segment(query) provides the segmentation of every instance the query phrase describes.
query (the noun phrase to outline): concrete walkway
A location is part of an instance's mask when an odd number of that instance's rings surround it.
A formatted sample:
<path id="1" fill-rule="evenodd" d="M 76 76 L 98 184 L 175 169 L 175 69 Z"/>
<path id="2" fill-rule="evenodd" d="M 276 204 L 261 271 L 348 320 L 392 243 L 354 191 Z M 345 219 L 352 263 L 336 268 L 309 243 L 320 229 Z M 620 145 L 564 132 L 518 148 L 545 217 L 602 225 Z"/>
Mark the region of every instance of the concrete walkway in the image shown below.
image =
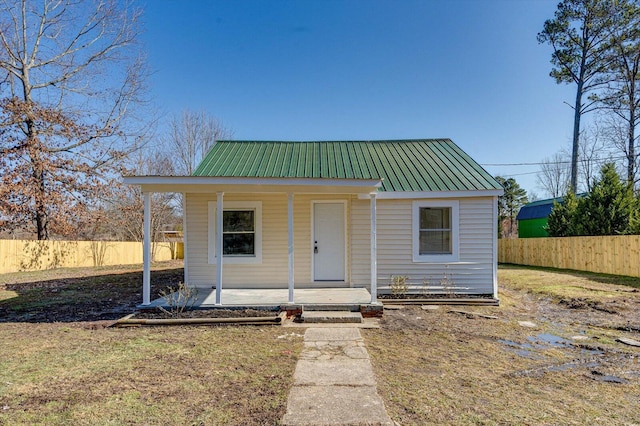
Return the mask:
<path id="1" fill-rule="evenodd" d="M 370 361 L 358 328 L 314 328 L 306 329 L 304 337 L 304 348 L 294 374 L 294 384 L 288 399 L 287 412 L 283 418 L 283 425 L 345 425 L 350 424 L 393 425 L 376 390 L 376 384 Z"/>

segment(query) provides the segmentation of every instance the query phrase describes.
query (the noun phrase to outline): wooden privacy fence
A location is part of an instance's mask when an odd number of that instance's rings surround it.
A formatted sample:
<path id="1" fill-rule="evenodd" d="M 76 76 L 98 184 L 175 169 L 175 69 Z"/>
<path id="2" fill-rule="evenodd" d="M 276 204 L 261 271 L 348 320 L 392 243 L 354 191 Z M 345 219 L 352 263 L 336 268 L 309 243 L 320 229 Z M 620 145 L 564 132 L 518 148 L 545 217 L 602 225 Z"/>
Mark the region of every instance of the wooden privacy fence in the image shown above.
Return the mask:
<path id="1" fill-rule="evenodd" d="M 132 264 L 139 264 L 143 262 L 142 242 L 99 241 L 47 241 L 25 240 L 0 240 L 0 273 L 40 270 L 68 267 L 87 267 Z M 152 244 L 152 256 L 154 261 L 162 261 L 179 258 L 183 258 L 183 243 L 171 242 L 160 242 Z"/>
<path id="2" fill-rule="evenodd" d="M 618 275 L 633 276 L 640 277 L 640 235 L 635 235 L 617 236 L 579 237 L 545 238 L 502 239 L 498 240 L 498 259 L 500 263 L 507 263 L 578 270 Z"/>

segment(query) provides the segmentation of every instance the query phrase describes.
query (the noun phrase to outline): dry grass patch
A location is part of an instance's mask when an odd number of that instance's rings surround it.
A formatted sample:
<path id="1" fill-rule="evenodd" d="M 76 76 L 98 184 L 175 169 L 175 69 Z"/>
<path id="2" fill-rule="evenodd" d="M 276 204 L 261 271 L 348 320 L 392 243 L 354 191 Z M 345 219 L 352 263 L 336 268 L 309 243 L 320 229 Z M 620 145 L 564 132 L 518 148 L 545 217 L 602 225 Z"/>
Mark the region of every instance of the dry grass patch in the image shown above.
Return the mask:
<path id="1" fill-rule="evenodd" d="M 496 320 L 453 313 L 446 305 L 433 312 L 407 306 L 398 311 L 385 311 L 381 330 L 363 330 L 378 382 L 378 389 L 392 418 L 403 425 L 447 424 L 451 425 L 500 424 L 599 424 L 604 425 L 637 424 L 640 420 L 637 407 L 637 396 L 640 391 L 640 350 L 614 341 L 616 337 L 625 336 L 640 340 L 639 332 L 633 332 L 637 320 L 638 294 L 628 287 L 600 282 L 598 277 L 579 277 L 554 271 L 529 270 L 524 268 L 500 268 L 501 307 L 471 307 L 462 309 L 498 316 Z M 571 307 L 562 301 L 570 298 L 590 300 L 594 303 L 610 303 L 610 294 L 619 308 L 615 313 L 602 311 L 591 306 Z M 520 321 L 536 323 L 536 328 L 522 327 Z M 572 340 L 575 335 L 585 335 L 587 340 Z M 553 290 L 552 296 L 547 289 L 540 291 L 539 283 Z M 572 288 L 564 290 L 560 282 L 567 282 Z M 632 326 L 632 332 L 624 331 L 624 324 Z"/>
<path id="2" fill-rule="evenodd" d="M 295 366 L 302 344 L 301 338 L 286 333 L 279 327 L 150 327 L 115 329 L 102 327 L 130 312 L 142 301 L 142 274 L 140 265 L 123 267 L 65 269 L 0 275 L 0 425 L 108 425 L 227 424 L 248 425 L 277 424 L 283 416 Z M 158 297 L 160 290 L 183 279 L 182 265 L 177 261 L 154 265 L 152 273 L 152 297 Z"/>
<path id="3" fill-rule="evenodd" d="M 640 278 L 628 277 L 619 277 L 608 275 L 576 271 L 554 270 L 556 269 L 527 267 L 512 265 L 501 265 L 499 271 L 499 283 L 509 284 L 509 288 L 550 296 L 560 300 L 566 300 L 574 298 L 579 298 L 596 302 L 607 302 L 617 298 L 624 298 L 629 296 L 640 295 Z"/>
<path id="4" fill-rule="evenodd" d="M 45 324 L 11 324 L 0 324 L 0 406 L 0 424 L 96 425 L 101 424 L 277 424 L 284 414 L 297 356 L 301 349 L 301 338 L 277 338 L 285 333 L 278 327 L 232 327 L 224 328 L 202 327 L 140 328 L 88 330 L 79 325 Z"/>

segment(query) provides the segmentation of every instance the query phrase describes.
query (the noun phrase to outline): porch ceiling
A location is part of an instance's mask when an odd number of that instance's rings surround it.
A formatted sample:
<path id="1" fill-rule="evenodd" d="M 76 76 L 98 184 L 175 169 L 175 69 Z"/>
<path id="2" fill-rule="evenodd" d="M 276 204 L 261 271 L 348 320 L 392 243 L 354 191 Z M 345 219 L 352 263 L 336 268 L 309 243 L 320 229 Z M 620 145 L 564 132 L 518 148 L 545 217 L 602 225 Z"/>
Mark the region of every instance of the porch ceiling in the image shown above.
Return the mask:
<path id="1" fill-rule="evenodd" d="M 132 185 L 140 185 L 143 192 L 171 192 L 194 193 L 230 192 L 237 193 L 302 193 L 311 194 L 318 193 L 347 194 L 369 194 L 377 191 L 382 184 L 382 179 L 330 179 L 308 178 L 266 178 L 244 177 L 209 177 L 187 176 L 128 176 L 124 178 L 124 183 Z"/>

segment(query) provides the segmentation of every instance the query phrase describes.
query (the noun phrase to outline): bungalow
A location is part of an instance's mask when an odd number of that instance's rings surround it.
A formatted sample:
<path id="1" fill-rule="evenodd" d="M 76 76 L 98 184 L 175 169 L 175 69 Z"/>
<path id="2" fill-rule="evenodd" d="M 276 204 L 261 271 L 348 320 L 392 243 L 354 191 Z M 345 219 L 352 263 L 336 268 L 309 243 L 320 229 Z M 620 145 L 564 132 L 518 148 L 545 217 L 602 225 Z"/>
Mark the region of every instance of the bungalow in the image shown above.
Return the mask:
<path id="1" fill-rule="evenodd" d="M 388 291 L 391 277 L 406 277 L 409 287 L 460 293 L 497 296 L 497 197 L 502 194 L 502 187 L 480 166 L 449 139 L 424 139 L 418 140 L 309 142 L 218 141 L 191 176 L 142 176 L 125 178 L 125 183 L 140 185 L 144 194 L 145 218 L 143 305 L 150 304 L 149 264 L 150 196 L 151 192 L 179 192 L 184 194 L 185 281 L 191 286 L 215 288 L 215 304 L 221 305 L 221 289 L 288 289 L 288 303 L 295 303 L 295 289 L 335 288 L 365 288 L 371 292 L 371 302 L 375 304 L 378 291 Z"/>

